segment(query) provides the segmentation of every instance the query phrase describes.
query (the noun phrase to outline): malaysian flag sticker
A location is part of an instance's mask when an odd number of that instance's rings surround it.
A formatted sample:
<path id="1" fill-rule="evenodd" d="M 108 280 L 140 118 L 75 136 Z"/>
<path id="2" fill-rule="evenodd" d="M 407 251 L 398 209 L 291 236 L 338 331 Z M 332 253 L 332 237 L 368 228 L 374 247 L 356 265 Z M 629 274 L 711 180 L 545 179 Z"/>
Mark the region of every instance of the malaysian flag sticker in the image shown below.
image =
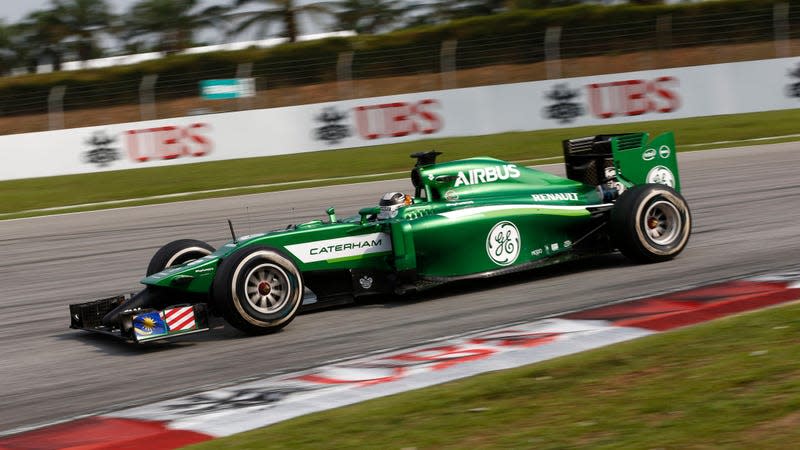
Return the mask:
<path id="1" fill-rule="evenodd" d="M 191 306 L 174 307 L 165 309 L 163 313 L 169 332 L 179 332 L 193 330 L 197 328 L 195 318 L 194 307 L 190 305 Z"/>
<path id="2" fill-rule="evenodd" d="M 136 339 L 140 341 L 150 339 L 158 336 L 167 334 L 168 330 L 164 321 L 158 311 L 150 311 L 134 316 L 132 320 L 132 325 L 135 333 Z"/>

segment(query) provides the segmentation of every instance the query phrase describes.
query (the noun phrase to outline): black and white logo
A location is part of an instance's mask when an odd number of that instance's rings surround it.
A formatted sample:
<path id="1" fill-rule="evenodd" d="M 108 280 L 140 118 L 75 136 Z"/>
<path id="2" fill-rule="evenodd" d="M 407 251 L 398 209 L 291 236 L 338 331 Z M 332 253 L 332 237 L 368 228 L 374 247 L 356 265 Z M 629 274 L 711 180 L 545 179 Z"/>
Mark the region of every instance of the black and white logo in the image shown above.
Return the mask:
<path id="1" fill-rule="evenodd" d="M 325 124 L 315 130 L 315 139 L 324 141 L 331 145 L 339 144 L 344 139 L 350 136 L 351 132 L 349 126 L 339 123 L 347 118 L 347 113 L 337 111 L 335 107 L 327 107 L 314 119 Z"/>
<path id="2" fill-rule="evenodd" d="M 373 278 L 368 276 L 364 276 L 359 279 L 359 283 L 362 288 L 363 289 L 367 290 L 371 288 L 373 284 Z"/>
<path id="3" fill-rule="evenodd" d="M 518 229 L 512 222 L 507 221 L 503 221 L 496 224 L 490 231 L 487 237 L 486 244 L 486 250 L 488 255 L 493 262 L 501 266 L 506 266 L 515 262 L 520 252 L 520 235 Z"/>
<path id="4" fill-rule="evenodd" d="M 670 169 L 664 166 L 654 166 L 648 173 L 646 179 L 647 183 L 654 183 L 663 184 L 675 188 L 675 178 L 673 174 Z"/>
<path id="5" fill-rule="evenodd" d="M 796 80 L 794 82 L 786 86 L 786 95 L 789 97 L 800 98 L 800 81 Z M 800 62 L 797 67 L 789 71 L 788 74 L 791 78 L 796 79 L 800 79 Z"/>
<path id="6" fill-rule="evenodd" d="M 98 165 L 100 167 L 106 167 L 119 158 L 118 151 L 110 145 L 117 139 L 107 135 L 104 131 L 96 131 L 90 138 L 86 140 L 86 143 L 93 147 L 93 148 L 84 154 L 84 161 L 89 163 Z"/>
<path id="7" fill-rule="evenodd" d="M 546 92 L 545 97 L 556 104 L 545 107 L 544 114 L 545 118 L 558 120 L 562 124 L 570 123 L 585 113 L 583 107 L 580 103 L 571 101 L 581 95 L 578 89 L 570 89 L 566 83 L 555 84 L 552 91 Z"/>

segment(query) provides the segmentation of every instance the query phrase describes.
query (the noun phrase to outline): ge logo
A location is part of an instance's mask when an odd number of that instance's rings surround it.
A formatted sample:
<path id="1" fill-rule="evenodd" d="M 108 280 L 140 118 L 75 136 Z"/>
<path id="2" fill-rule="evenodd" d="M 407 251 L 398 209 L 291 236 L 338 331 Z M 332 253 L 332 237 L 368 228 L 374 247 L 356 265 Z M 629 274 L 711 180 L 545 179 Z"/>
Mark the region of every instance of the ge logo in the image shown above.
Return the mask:
<path id="1" fill-rule="evenodd" d="M 504 221 L 498 223 L 492 228 L 487 237 L 486 244 L 487 253 L 493 262 L 501 266 L 506 266 L 515 262 L 520 252 L 520 235 L 516 226 L 512 222 Z"/>
<path id="2" fill-rule="evenodd" d="M 674 188 L 675 184 L 675 179 L 673 174 L 670 169 L 664 166 L 656 166 L 649 171 L 646 179 L 647 183 L 654 183 L 663 184 Z"/>

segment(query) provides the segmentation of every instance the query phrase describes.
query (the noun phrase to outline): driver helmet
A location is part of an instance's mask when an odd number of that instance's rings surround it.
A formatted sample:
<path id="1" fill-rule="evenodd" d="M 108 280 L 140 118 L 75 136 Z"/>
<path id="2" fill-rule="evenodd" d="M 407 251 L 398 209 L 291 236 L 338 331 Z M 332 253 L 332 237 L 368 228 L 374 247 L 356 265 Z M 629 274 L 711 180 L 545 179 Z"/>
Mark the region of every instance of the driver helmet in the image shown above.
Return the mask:
<path id="1" fill-rule="evenodd" d="M 408 205 L 412 203 L 411 195 L 406 195 L 401 192 L 390 192 L 384 194 L 379 201 L 380 211 L 378 215 L 378 219 L 387 219 L 395 217 L 397 215 L 397 211 L 400 207 Z"/>

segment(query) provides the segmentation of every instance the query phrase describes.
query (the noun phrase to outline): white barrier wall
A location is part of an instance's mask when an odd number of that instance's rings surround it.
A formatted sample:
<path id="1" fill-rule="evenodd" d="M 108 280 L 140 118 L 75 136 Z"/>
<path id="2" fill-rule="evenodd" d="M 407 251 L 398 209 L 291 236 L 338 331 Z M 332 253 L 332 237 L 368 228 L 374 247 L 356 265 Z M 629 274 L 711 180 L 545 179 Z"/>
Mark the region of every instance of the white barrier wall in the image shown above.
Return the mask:
<path id="1" fill-rule="evenodd" d="M 4 180 L 138 168 L 346 148 L 438 137 L 482 135 L 513 131 L 523 131 L 788 109 L 800 107 L 800 57 L 646 71 L 428 92 L 289 107 L 214 114 L 45 132 L 0 136 L 0 180 Z"/>

